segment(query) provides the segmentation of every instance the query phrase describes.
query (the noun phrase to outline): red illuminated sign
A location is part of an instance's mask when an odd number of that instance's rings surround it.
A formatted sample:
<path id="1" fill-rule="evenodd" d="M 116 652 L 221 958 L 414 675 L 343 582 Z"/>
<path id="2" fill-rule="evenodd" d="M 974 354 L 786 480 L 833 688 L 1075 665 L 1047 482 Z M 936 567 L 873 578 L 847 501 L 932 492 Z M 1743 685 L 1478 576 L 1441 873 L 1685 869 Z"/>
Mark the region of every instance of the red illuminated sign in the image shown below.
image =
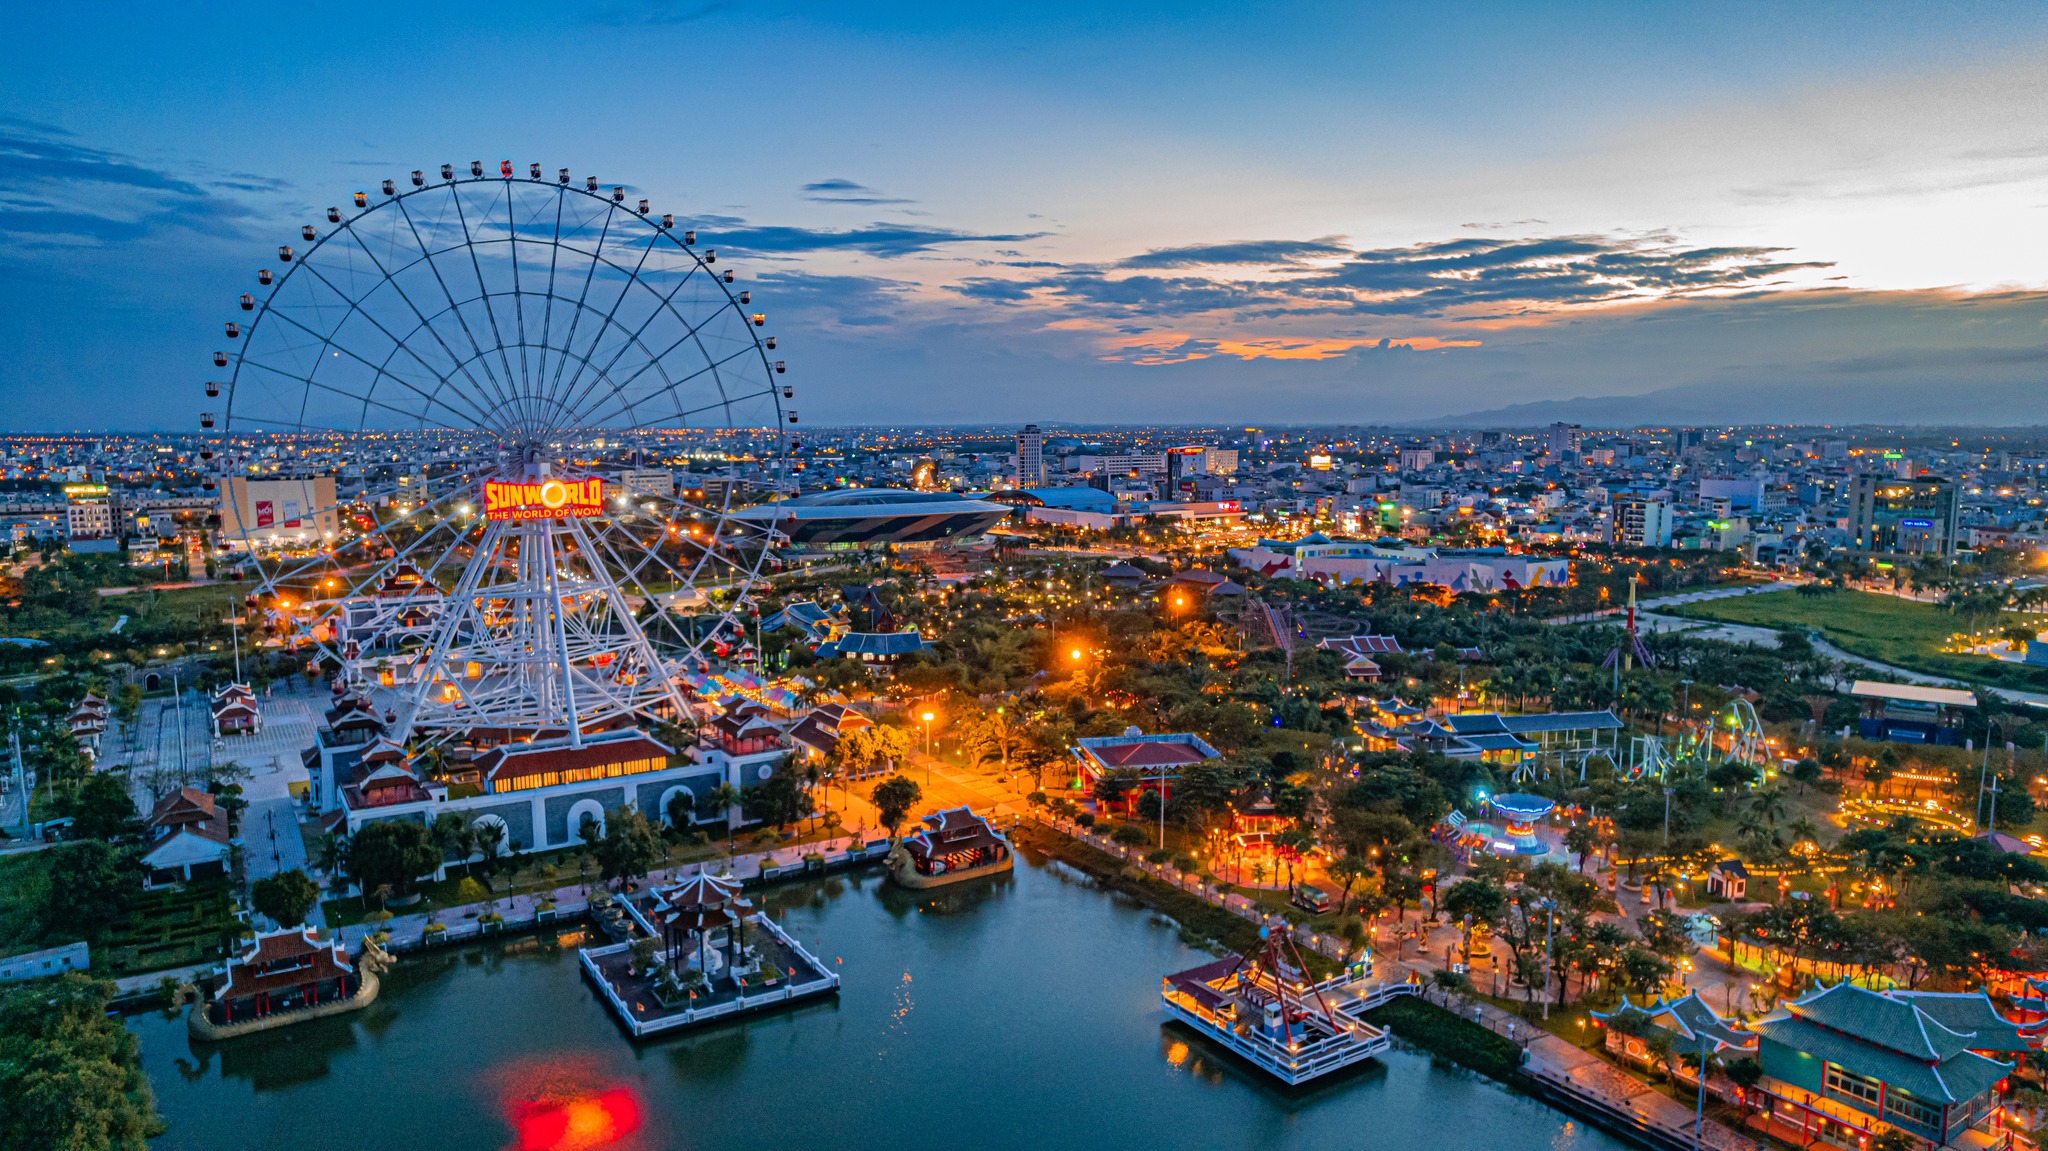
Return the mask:
<path id="1" fill-rule="evenodd" d="M 485 482 L 483 497 L 485 519 L 496 521 L 519 521 L 557 518 L 571 516 L 586 517 L 602 515 L 602 479 L 573 480 L 547 478 L 538 480 L 490 480 Z"/>

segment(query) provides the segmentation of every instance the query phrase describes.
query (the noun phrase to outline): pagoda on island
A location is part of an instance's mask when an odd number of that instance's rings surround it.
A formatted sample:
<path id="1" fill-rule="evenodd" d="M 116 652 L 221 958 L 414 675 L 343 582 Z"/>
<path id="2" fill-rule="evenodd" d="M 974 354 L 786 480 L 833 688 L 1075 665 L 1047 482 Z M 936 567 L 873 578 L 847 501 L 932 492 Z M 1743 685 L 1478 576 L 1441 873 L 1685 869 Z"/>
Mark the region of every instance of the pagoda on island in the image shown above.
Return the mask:
<path id="1" fill-rule="evenodd" d="M 901 839 L 890 851 L 885 862 L 889 875 L 900 885 L 914 889 L 927 889 L 1013 870 L 1015 852 L 1007 839 L 992 829 L 987 820 L 965 806 L 928 815 L 922 820 L 926 826 Z"/>
<path id="2" fill-rule="evenodd" d="M 658 931 L 663 944 L 659 953 L 671 977 L 657 980 L 657 991 L 704 990 L 721 974 L 740 979 L 758 969 L 758 963 L 750 961 L 743 939 L 743 924 L 752 903 L 739 897 L 739 884 L 733 879 L 701 873 L 655 891 L 647 918 Z"/>

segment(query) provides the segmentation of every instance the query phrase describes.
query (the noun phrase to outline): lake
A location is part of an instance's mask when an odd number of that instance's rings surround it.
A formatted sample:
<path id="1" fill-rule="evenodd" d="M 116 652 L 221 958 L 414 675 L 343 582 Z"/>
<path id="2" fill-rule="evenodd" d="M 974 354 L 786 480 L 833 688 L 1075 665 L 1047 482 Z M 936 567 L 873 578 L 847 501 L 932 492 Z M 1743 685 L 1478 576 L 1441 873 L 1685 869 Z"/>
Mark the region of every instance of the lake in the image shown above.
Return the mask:
<path id="1" fill-rule="evenodd" d="M 578 973 L 575 933 L 515 938 L 402 958 L 369 1009 L 217 1045 L 193 1044 L 182 1021 L 152 1014 L 131 1018 L 169 1132 L 154 1145 L 167 1151 L 266 1146 L 318 1151 L 397 1147 L 459 1151 L 702 1148 L 724 1151 L 908 1147 L 1025 1148 L 1484 1148 L 1488 1151 L 1608 1151 L 1622 1144 L 1531 1099 L 1407 1049 L 1304 1093 L 1289 1092 L 1165 1020 L 1158 998 L 1160 976 L 1201 962 L 1171 923 L 1057 863 L 1022 858 L 1014 875 L 916 895 L 887 885 L 878 871 L 777 888 L 765 897 L 781 923 L 844 976 L 839 997 L 636 1045 L 627 1039 Z"/>

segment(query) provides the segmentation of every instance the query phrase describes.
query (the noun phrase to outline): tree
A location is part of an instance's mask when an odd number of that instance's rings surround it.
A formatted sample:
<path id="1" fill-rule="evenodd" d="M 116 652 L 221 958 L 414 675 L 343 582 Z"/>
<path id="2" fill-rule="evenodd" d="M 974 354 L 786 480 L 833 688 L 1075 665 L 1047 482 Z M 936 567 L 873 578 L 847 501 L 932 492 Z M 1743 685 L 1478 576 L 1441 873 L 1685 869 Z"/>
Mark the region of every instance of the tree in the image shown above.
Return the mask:
<path id="1" fill-rule="evenodd" d="M 471 822 L 470 831 L 476 851 L 480 854 L 480 865 L 487 878 L 493 877 L 501 865 L 502 859 L 500 852 L 505 843 L 506 829 L 502 822 L 496 819 L 479 819 Z"/>
<path id="2" fill-rule="evenodd" d="M 45 853 L 47 882 L 42 913 L 46 936 L 64 942 L 76 939 L 97 940 L 121 915 L 140 884 L 139 867 L 132 854 L 122 852 L 100 840 L 83 840 L 60 845 Z"/>
<path id="3" fill-rule="evenodd" d="M 114 990 L 111 983 L 75 972 L 12 986 L 0 999 L 0 1151 L 147 1151 L 147 1138 L 162 1131 L 148 1081 L 140 1068 L 137 1039 L 108 1009 Z"/>
<path id="4" fill-rule="evenodd" d="M 430 834 L 436 846 L 453 862 L 467 864 L 467 860 L 474 850 L 474 827 L 470 820 L 455 812 L 443 812 L 434 819 L 430 829 Z"/>
<path id="5" fill-rule="evenodd" d="M 1347 851 L 1331 862 L 1327 870 L 1330 877 L 1341 884 L 1342 892 L 1336 911 L 1343 916 L 1349 903 L 1354 884 L 1371 874 L 1371 866 L 1365 861 Z"/>
<path id="6" fill-rule="evenodd" d="M 353 875 L 367 893 L 384 886 L 399 896 L 410 895 L 418 878 L 435 870 L 440 861 L 440 854 L 424 824 L 410 820 L 383 820 L 364 825 L 353 838 L 350 862 Z"/>
<path id="7" fill-rule="evenodd" d="M 678 791 L 670 800 L 664 812 L 667 821 L 671 829 L 679 834 L 687 831 L 691 826 L 695 809 L 693 798 L 686 792 Z"/>
<path id="8" fill-rule="evenodd" d="M 1480 878 L 1465 880 L 1447 888 L 1439 898 L 1440 907 L 1461 926 L 1464 938 L 1464 949 L 1469 956 L 1472 927 L 1478 923 L 1490 922 L 1500 915 L 1508 898 L 1506 890 L 1493 880 Z"/>
<path id="9" fill-rule="evenodd" d="M 1727 1061 L 1723 1068 L 1726 1078 L 1735 1086 L 1742 1090 L 1742 1126 L 1746 1126 L 1748 1116 L 1757 1098 L 1756 1088 L 1764 1074 L 1758 1058 L 1745 1056 Z"/>
<path id="10" fill-rule="evenodd" d="M 871 800 L 878 809 L 880 820 L 893 837 L 910 810 L 916 806 L 922 798 L 921 787 L 914 781 L 901 775 L 896 775 L 876 785 L 871 794 Z"/>
<path id="11" fill-rule="evenodd" d="M 666 857 L 666 850 L 658 829 L 644 814 L 633 808 L 623 808 L 610 814 L 602 840 L 597 847 L 598 861 L 607 880 L 621 880 L 642 877 Z"/>
<path id="12" fill-rule="evenodd" d="M 73 819 L 72 834 L 75 838 L 115 841 L 125 840 L 140 833 L 141 826 L 134 803 L 127 787 L 122 780 L 108 773 L 95 773 L 85 778 L 61 808 Z"/>
<path id="13" fill-rule="evenodd" d="M 739 817 L 735 815 L 733 809 L 741 804 L 743 797 L 742 790 L 727 781 L 723 781 L 708 790 L 703 800 L 706 811 L 718 813 L 725 820 L 728 831 L 728 855 L 732 854 L 734 837 Z"/>
<path id="14" fill-rule="evenodd" d="M 254 909 L 284 928 L 301 925 L 318 899 L 319 889 L 303 871 L 297 868 L 255 881 L 251 888 L 251 902 Z"/>
<path id="15" fill-rule="evenodd" d="M 784 827 L 808 817 L 816 810 L 814 799 L 805 787 L 802 779 L 786 760 L 777 766 L 768 779 L 744 789 L 743 805 L 748 816 L 778 827 Z"/>
<path id="16" fill-rule="evenodd" d="M 1565 833 L 1564 842 L 1566 849 L 1576 855 L 1579 870 L 1583 873 L 1586 858 L 1598 844 L 1598 836 L 1591 824 L 1575 824 Z"/>
<path id="17" fill-rule="evenodd" d="M 351 875 L 352 854 L 353 844 L 350 837 L 330 831 L 323 834 L 315 846 L 313 862 L 331 876 Z"/>

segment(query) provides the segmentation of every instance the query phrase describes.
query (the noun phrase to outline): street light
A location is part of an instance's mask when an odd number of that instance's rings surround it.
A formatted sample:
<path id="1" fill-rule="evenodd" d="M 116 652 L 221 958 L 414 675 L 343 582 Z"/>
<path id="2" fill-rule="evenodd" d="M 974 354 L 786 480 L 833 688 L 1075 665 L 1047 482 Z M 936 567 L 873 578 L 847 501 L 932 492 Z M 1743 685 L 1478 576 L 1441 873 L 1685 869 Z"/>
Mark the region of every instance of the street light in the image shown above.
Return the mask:
<path id="1" fill-rule="evenodd" d="M 924 725 L 924 734 L 925 752 L 927 759 L 927 785 L 929 785 L 931 771 L 930 760 L 931 756 L 930 733 L 930 725 L 936 715 L 930 711 L 925 711 L 920 715 Z"/>

